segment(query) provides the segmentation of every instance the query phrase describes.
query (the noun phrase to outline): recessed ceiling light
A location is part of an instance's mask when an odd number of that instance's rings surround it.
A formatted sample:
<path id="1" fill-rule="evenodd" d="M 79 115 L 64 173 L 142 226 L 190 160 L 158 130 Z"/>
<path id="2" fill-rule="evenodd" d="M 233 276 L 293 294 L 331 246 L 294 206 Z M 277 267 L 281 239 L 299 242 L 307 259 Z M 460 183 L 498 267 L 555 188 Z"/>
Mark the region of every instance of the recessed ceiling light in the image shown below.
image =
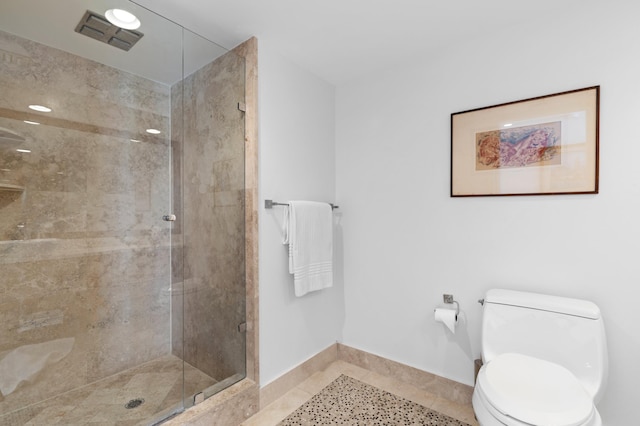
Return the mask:
<path id="1" fill-rule="evenodd" d="M 151 129 L 146 129 L 146 132 L 152 134 L 156 135 L 161 133 L 161 131 L 156 129 L 150 128 Z"/>
<path id="2" fill-rule="evenodd" d="M 502 126 L 504 127 L 510 127 L 514 124 L 511 123 L 507 123 Z"/>
<path id="3" fill-rule="evenodd" d="M 30 153 L 31 151 L 32 150 L 22 149 L 16 149 L 17 152 L 26 153 Z"/>
<path id="4" fill-rule="evenodd" d="M 140 140 L 134 139 L 130 139 L 131 142 L 136 142 L 136 143 L 140 142 Z"/>
<path id="5" fill-rule="evenodd" d="M 134 30 L 140 27 L 141 23 L 137 17 L 131 13 L 125 10 L 119 9 L 110 9 L 105 12 L 105 16 L 109 22 L 121 28 L 132 30 Z"/>
<path id="6" fill-rule="evenodd" d="M 40 123 L 38 122 L 26 120 L 24 120 L 24 123 L 35 125 L 40 125 Z"/>
<path id="7" fill-rule="evenodd" d="M 29 105 L 28 107 L 33 110 L 40 112 L 51 112 L 52 110 L 51 108 L 44 106 L 35 104 L 33 105 Z"/>

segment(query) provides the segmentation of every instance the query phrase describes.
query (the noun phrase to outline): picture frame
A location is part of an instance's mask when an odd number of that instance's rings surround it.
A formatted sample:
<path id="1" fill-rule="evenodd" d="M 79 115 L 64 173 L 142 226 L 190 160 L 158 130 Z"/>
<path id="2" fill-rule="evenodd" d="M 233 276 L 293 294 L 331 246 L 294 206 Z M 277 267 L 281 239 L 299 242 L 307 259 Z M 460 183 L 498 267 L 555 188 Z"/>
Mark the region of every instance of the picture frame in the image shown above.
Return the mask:
<path id="1" fill-rule="evenodd" d="M 599 181 L 599 111 L 600 85 L 460 112 L 451 113 L 451 197 L 575 194 L 597 194 Z"/>

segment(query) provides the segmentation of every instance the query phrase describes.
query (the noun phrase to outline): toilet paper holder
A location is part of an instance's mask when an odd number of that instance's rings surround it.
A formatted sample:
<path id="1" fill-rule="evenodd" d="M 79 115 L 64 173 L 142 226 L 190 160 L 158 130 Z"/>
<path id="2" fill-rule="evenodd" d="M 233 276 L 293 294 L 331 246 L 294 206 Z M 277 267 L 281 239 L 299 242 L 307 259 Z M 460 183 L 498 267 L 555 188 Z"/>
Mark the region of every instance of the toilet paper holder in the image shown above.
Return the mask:
<path id="1" fill-rule="evenodd" d="M 445 304 L 455 304 L 456 306 L 456 321 L 459 314 L 459 310 L 460 310 L 458 302 L 454 300 L 453 295 L 449 294 L 443 294 L 443 300 Z"/>

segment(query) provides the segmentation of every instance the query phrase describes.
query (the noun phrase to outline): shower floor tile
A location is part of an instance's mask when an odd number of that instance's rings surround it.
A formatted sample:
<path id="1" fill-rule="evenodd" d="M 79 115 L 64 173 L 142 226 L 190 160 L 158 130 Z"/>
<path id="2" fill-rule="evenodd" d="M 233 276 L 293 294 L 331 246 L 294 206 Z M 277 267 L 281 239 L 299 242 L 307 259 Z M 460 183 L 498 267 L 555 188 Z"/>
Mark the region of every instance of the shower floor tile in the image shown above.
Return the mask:
<path id="1" fill-rule="evenodd" d="M 119 426 L 144 424 L 161 412 L 177 406 L 182 401 L 182 360 L 173 356 L 165 356 L 118 374 L 47 400 L 4 415 L 0 416 L 0 424 L 21 425 L 90 425 Z M 193 367 L 185 363 L 185 395 L 190 396 L 216 383 L 214 379 Z M 134 408 L 126 408 L 127 403 L 137 399 L 144 399 L 143 403 Z"/>

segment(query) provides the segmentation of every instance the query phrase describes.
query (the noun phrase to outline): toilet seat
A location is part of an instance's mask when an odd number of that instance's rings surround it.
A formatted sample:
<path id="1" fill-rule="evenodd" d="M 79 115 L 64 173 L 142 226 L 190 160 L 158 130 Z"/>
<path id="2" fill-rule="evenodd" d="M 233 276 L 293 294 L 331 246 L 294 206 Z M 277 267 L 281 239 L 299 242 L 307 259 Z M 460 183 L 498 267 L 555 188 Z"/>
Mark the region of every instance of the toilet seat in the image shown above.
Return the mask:
<path id="1" fill-rule="evenodd" d="M 493 359 L 480 370 L 476 386 L 483 396 L 481 399 L 490 404 L 494 411 L 524 424 L 554 426 L 576 426 L 586 424 L 594 415 L 595 408 L 591 397 L 573 374 L 562 366 L 540 359 L 516 353 L 504 353 Z"/>

